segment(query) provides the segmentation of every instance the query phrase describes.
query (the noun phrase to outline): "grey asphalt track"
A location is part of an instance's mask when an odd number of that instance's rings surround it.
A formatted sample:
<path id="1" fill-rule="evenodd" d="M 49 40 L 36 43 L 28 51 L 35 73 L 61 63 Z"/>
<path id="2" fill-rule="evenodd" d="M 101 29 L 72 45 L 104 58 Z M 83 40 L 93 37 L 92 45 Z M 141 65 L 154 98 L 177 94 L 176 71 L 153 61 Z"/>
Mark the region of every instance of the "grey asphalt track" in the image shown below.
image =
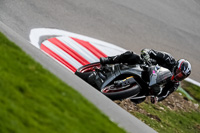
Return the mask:
<path id="1" fill-rule="evenodd" d="M 48 28 L 50 27 L 64 30 L 88 36 L 117 45 L 129 50 L 132 50 L 139 54 L 141 49 L 146 48 L 151 48 L 171 53 L 177 59 L 183 57 L 189 60 L 192 65 L 192 75 L 189 77 L 199 82 L 200 72 L 198 67 L 200 66 L 200 1 L 198 0 L 142 0 L 96 0 L 41 0 L 43 1 L 37 0 L 33 1 L 29 0 L 0 0 L 0 22 L 6 25 L 24 39 L 29 41 L 29 33 L 32 28 L 40 28 L 44 27 Z M 44 59 L 44 65 L 58 75 L 59 71 L 52 69 L 58 67 L 55 63 L 49 59 L 46 62 Z M 34 58 L 41 58 L 36 55 L 41 51 L 31 48 L 36 57 Z M 49 64 L 52 64 L 52 68 L 49 68 Z M 27 45 L 31 45 L 28 42 Z"/>
<path id="2" fill-rule="evenodd" d="M 200 72 L 198 67 L 200 66 L 200 1 L 198 0 L 142 0 L 80 0 L 33 0 L 35 1 L 27 0 L 0 0 L 0 20 L 19 34 L 28 40 L 29 33 L 32 28 L 48 27 L 56 28 L 88 36 L 111 43 L 115 44 L 129 50 L 132 50 L 139 54 L 142 48 L 151 48 L 171 53 L 176 59 L 183 57 L 189 60 L 192 65 L 192 73 L 190 77 L 200 83 Z"/>

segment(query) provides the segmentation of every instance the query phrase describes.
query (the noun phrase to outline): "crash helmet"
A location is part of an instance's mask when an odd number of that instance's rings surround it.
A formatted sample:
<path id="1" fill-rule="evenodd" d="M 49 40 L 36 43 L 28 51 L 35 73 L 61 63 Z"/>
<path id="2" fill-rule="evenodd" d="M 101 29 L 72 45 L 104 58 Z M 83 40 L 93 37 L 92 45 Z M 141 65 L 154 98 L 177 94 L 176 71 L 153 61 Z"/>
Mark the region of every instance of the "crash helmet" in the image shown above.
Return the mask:
<path id="1" fill-rule="evenodd" d="M 177 61 L 177 64 L 174 70 L 174 73 L 172 77 L 172 81 L 181 81 L 186 78 L 191 74 L 191 65 L 188 61 L 184 59 L 181 59 Z"/>

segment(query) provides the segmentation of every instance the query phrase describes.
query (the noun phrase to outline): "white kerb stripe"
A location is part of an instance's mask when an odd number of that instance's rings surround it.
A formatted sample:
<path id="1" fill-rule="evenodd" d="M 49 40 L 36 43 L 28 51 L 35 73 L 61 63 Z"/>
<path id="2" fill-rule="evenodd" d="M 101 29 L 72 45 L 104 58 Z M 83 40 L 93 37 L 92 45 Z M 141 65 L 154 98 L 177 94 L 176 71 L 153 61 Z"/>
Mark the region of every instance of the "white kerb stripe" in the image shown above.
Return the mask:
<path id="1" fill-rule="evenodd" d="M 84 58 L 89 62 L 91 63 L 99 61 L 99 59 L 88 50 L 84 47 L 72 39 L 68 37 L 57 37 L 57 39 L 58 39 L 65 44 L 77 52 Z"/>
<path id="2" fill-rule="evenodd" d="M 102 52 L 108 56 L 113 56 L 121 54 L 127 51 L 127 50 L 120 49 L 117 47 L 110 45 L 106 45 L 98 44 L 95 42 L 89 42 L 98 49 L 102 51 Z"/>
<path id="3" fill-rule="evenodd" d="M 62 50 L 58 47 L 56 46 L 52 43 L 48 41 L 44 41 L 43 44 L 44 45 L 50 49 L 64 59 L 77 69 L 83 65 L 81 64 L 76 60 L 68 54 Z"/>

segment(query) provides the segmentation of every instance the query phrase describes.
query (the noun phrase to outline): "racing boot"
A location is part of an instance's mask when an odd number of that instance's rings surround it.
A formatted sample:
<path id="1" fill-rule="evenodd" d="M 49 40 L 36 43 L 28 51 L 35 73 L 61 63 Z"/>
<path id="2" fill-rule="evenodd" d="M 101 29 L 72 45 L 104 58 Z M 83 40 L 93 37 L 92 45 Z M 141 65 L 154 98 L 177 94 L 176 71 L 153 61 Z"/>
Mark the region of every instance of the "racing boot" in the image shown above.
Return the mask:
<path id="1" fill-rule="evenodd" d="M 100 59 L 100 64 L 102 65 L 111 64 L 120 63 L 120 55 L 116 55 L 116 56 L 102 57 Z"/>
<path id="2" fill-rule="evenodd" d="M 110 64 L 112 62 L 112 58 L 110 57 L 101 57 L 100 60 L 100 64 L 103 65 Z"/>

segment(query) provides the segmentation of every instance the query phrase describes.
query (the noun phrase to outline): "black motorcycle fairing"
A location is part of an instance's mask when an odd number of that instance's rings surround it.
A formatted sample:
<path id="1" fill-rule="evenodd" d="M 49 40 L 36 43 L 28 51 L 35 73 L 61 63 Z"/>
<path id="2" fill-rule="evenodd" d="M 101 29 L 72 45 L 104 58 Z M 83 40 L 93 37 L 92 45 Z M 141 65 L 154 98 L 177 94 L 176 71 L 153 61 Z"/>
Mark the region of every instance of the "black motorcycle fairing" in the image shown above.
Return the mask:
<path id="1" fill-rule="evenodd" d="M 134 78 L 136 81 L 136 82 L 140 87 L 141 88 L 146 88 L 147 90 L 148 86 L 146 85 L 146 81 L 143 80 L 144 74 L 146 77 L 146 73 L 140 65 L 136 65 L 118 64 L 108 65 L 101 67 L 98 66 L 101 65 L 97 62 L 95 63 L 89 64 L 85 66 L 83 66 L 76 71 L 75 74 L 93 86 L 100 91 L 108 85 L 112 83 L 116 80 L 124 79 L 128 77 L 129 76 L 134 76 Z M 99 75 L 103 74 L 106 78 L 107 79 L 103 79 L 102 76 Z M 93 70 L 89 67 L 93 67 L 94 66 Z M 98 69 L 95 70 L 96 66 Z"/>
<path id="2" fill-rule="evenodd" d="M 118 64 L 114 64 L 103 66 L 101 66 L 99 62 L 95 63 L 92 63 L 81 67 L 74 73 L 78 76 L 90 84 L 104 94 L 110 98 L 114 100 L 115 99 L 121 99 L 131 97 L 135 99 L 134 101 L 141 97 L 144 97 L 141 99 L 145 99 L 145 97 L 153 94 L 152 91 L 157 89 L 158 93 L 161 89 L 159 88 L 161 87 L 170 79 L 171 73 L 170 71 L 161 67 L 157 66 L 150 66 L 143 64 L 134 65 Z M 117 81 L 123 80 L 130 76 L 133 77 L 134 82 L 130 82 L 127 86 L 123 87 L 119 88 L 121 87 L 114 86 L 114 82 Z"/>
<path id="3" fill-rule="evenodd" d="M 139 65 L 129 66 L 121 64 L 114 64 L 112 67 L 112 72 L 111 70 L 108 74 L 107 72 L 106 75 L 107 78 L 102 85 L 101 84 L 100 90 L 107 86 L 108 85 L 112 83 L 113 83 L 114 80 L 123 79 L 124 79 L 129 76 L 134 76 L 134 80 L 135 79 L 137 84 L 140 86 L 140 84 L 138 84 L 136 79 L 138 78 L 138 80 L 140 76 L 141 78 L 142 72 L 143 71 L 139 66 Z"/>

